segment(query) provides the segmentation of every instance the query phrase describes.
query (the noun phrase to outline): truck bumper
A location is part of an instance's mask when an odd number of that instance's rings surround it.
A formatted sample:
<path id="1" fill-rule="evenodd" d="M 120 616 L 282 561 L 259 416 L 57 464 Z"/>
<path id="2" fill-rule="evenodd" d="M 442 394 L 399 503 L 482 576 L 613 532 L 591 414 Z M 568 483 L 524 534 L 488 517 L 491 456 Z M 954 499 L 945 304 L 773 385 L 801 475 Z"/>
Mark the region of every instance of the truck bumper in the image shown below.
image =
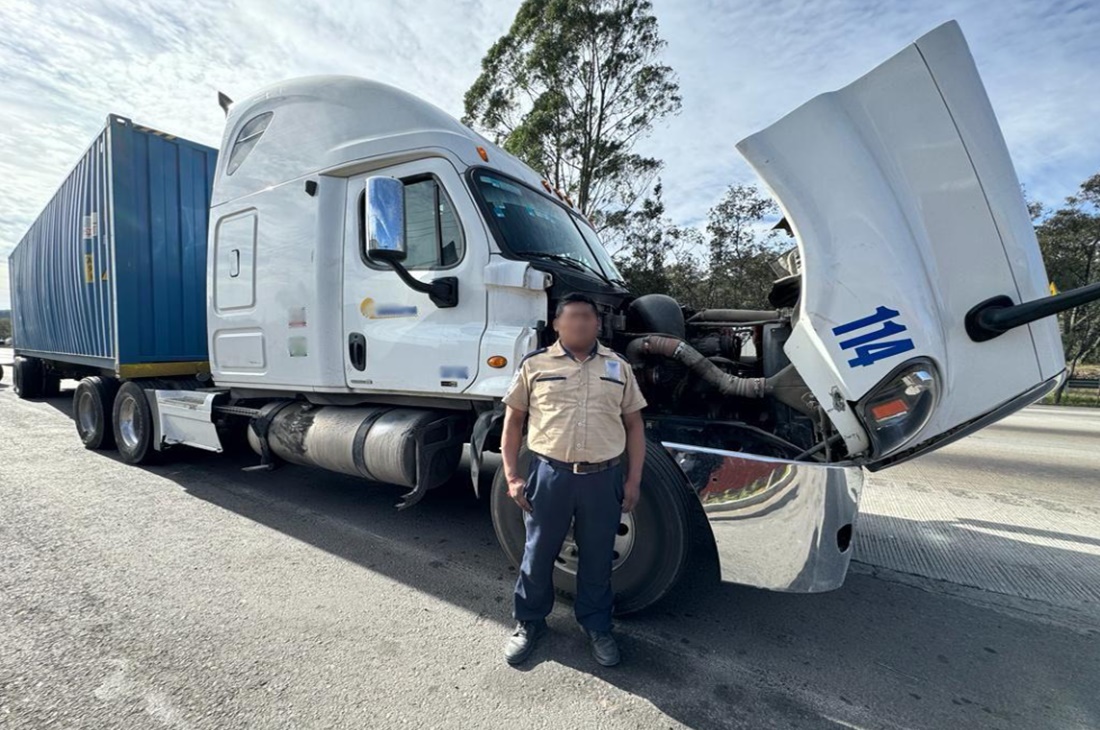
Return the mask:
<path id="1" fill-rule="evenodd" d="M 860 467 L 797 462 L 669 442 L 663 443 L 685 474 L 700 499 L 714 536 L 723 580 L 771 590 L 795 592 L 823 592 L 842 586 L 852 554 L 852 539 L 863 483 L 863 471 Z"/>

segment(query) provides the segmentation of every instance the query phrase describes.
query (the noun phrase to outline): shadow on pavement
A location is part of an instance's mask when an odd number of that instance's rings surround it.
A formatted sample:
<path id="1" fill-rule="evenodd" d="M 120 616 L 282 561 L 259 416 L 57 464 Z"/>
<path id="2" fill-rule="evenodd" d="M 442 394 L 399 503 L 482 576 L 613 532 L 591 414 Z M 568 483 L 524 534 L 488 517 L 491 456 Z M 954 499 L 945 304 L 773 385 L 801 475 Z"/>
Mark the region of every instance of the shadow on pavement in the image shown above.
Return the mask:
<path id="1" fill-rule="evenodd" d="M 572 617 L 572 605 L 560 600 L 550 619 L 551 630 L 521 672 L 550 660 L 592 675 L 647 700 L 674 719 L 694 728 L 747 727 L 836 727 L 840 718 L 862 718 L 868 726 L 975 727 L 1035 726 L 1039 717 L 1058 727 L 1073 724 L 1064 718 L 1086 718 L 1086 726 L 1100 726 L 1100 654 L 1097 630 L 1076 631 L 999 612 L 952 597 L 862 575 L 850 575 L 842 590 L 814 595 L 774 593 L 713 581 L 714 566 L 698 566 L 677 593 L 646 611 L 616 620 L 625 663 L 612 669 L 596 666 Z M 499 642 L 489 652 L 498 657 L 511 626 L 510 602 L 515 573 L 496 544 L 485 498 L 475 500 L 465 472 L 405 512 L 393 508 L 405 489 L 290 465 L 268 472 L 242 472 L 241 468 L 257 462 L 253 454 L 220 455 L 182 448 L 168 463 L 147 469 L 202 499 L 499 624 Z M 43 402 L 71 416 L 71 390 Z M 1034 546 L 1041 566 L 1046 548 Z M 483 476 L 482 494 L 487 493 L 489 477 Z M 118 459 L 114 451 L 95 454 Z"/>

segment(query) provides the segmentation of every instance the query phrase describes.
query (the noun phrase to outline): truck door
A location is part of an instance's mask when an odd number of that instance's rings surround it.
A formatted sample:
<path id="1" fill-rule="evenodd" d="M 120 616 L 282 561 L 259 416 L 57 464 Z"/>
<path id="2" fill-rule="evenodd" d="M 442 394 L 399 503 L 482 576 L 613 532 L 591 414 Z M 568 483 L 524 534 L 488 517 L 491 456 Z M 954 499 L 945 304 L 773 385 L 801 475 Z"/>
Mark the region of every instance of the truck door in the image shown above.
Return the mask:
<path id="1" fill-rule="evenodd" d="M 473 202 L 453 165 L 441 158 L 432 158 L 386 168 L 348 179 L 343 288 L 344 362 L 347 385 L 354 390 L 368 391 L 451 394 L 465 391 L 477 376 L 480 341 L 486 326 L 486 297 L 482 276 L 488 257 L 488 243 Z M 458 306 L 438 308 L 427 295 L 408 287 L 390 266 L 367 257 L 362 213 L 365 178 L 379 174 L 400 179 L 404 184 L 407 256 L 403 263 L 413 277 L 426 282 L 438 277 L 453 276 L 458 278 Z"/>
<path id="2" fill-rule="evenodd" d="M 797 238 L 803 272 L 795 328 L 784 349 L 841 433 L 851 455 L 859 454 L 872 470 L 896 463 L 975 429 L 1035 400 L 1056 384 L 1065 368 L 1056 318 L 1048 317 L 978 342 L 967 330 L 967 314 L 986 299 L 1003 296 L 1018 304 L 1047 296 L 1048 280 L 1021 190 L 992 108 L 957 23 L 940 26 L 846 88 L 814 98 L 768 128 L 738 143 L 739 148 L 776 195 Z"/>

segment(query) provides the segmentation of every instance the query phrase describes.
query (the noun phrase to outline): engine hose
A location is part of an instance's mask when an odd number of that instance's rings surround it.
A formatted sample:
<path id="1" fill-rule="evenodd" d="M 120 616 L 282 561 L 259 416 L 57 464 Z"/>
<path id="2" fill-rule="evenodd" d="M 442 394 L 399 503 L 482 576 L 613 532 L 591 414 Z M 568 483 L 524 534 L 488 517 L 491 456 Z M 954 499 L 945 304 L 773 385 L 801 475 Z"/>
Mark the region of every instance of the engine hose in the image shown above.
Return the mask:
<path id="1" fill-rule="evenodd" d="M 766 378 L 742 378 L 726 373 L 686 342 L 678 338 L 664 335 L 650 335 L 630 341 L 626 348 L 627 359 L 636 362 L 646 355 L 658 355 L 678 361 L 690 369 L 705 382 L 714 387 L 724 395 L 752 398 L 763 398 L 767 393 Z"/>
<path id="2" fill-rule="evenodd" d="M 689 317 L 687 323 L 753 323 L 777 320 L 781 318 L 781 313 L 776 310 L 745 310 L 723 309 L 704 309 Z"/>

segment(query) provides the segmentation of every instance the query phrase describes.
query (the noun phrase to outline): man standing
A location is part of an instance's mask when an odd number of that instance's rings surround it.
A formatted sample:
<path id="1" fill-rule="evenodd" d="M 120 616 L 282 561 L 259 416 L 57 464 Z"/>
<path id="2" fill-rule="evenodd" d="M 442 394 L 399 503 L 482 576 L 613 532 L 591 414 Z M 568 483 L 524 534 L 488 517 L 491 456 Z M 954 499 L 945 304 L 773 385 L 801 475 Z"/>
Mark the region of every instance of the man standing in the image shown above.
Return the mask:
<path id="1" fill-rule="evenodd" d="M 640 410 L 646 405 L 628 361 L 596 340 L 601 325 L 595 302 L 583 294 L 570 293 L 558 301 L 553 326 L 559 337 L 553 345 L 526 354 L 503 398 L 506 410 L 502 440 L 502 457 L 510 495 L 523 510 L 527 536 L 523 558 L 515 586 L 513 616 L 518 622 L 505 647 L 505 660 L 514 665 L 527 659 L 545 628 L 554 600 L 553 569 L 571 522 L 578 551 L 575 618 L 589 638 L 595 659 L 604 666 L 617 665 L 621 655 L 610 631 L 614 595 L 611 583 L 614 541 L 623 512 L 630 512 L 638 502 L 645 449 L 644 425 Z M 517 471 L 518 455 L 525 419 L 528 423 L 527 443 L 532 457 L 526 478 Z"/>

